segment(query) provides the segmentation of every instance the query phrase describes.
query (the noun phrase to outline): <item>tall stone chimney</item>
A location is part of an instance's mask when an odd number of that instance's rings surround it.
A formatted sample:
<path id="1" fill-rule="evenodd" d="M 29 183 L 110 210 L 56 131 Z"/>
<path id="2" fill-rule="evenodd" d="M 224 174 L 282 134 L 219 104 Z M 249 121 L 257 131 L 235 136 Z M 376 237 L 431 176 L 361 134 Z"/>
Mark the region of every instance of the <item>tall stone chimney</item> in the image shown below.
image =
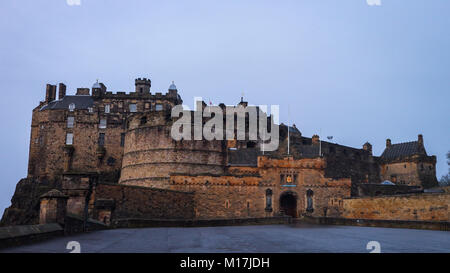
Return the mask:
<path id="1" fill-rule="evenodd" d="M 46 87 L 46 100 L 45 100 L 47 103 L 52 101 L 55 100 L 56 96 L 56 85 L 47 84 Z"/>
<path id="2" fill-rule="evenodd" d="M 62 83 L 59 83 L 59 94 L 58 98 L 59 100 L 63 99 L 66 95 L 66 85 Z"/>
<path id="3" fill-rule="evenodd" d="M 418 141 L 419 145 L 423 146 L 424 142 L 423 141 L 423 136 L 424 135 L 420 134 L 418 136 Z"/>
<path id="4" fill-rule="evenodd" d="M 389 148 L 391 145 L 391 139 L 386 139 L 386 148 Z"/>

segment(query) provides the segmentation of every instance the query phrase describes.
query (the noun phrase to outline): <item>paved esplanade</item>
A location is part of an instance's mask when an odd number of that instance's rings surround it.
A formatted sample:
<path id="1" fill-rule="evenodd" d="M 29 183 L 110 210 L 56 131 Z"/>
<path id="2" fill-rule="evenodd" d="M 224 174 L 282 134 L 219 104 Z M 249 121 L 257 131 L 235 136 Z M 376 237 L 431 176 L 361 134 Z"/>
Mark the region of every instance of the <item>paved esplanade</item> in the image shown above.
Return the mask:
<path id="1" fill-rule="evenodd" d="M 267 225 L 263 226 L 240 226 L 185 228 L 155 228 L 106 230 L 57 238 L 38 243 L 1 250 L 0 252 L 71 252 L 65 248 L 69 241 L 79 241 L 82 253 L 91 252 L 364 252 L 369 252 L 366 248 L 368 241 L 378 241 L 381 246 L 381 252 L 445 252 L 450 253 L 450 233 L 443 231 L 363 227 L 300 225 L 295 226 L 281 225 Z"/>

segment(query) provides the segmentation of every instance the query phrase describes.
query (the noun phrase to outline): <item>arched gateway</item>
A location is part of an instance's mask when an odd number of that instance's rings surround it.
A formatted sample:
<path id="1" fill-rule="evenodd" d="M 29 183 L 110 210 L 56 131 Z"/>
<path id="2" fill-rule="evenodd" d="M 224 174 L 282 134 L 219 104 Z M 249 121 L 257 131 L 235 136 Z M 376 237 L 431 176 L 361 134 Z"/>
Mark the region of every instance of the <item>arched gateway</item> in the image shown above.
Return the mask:
<path id="1" fill-rule="evenodd" d="M 296 218 L 297 216 L 297 195 L 296 193 L 291 191 L 286 191 L 288 192 L 283 192 L 280 196 L 280 212 L 293 217 Z"/>

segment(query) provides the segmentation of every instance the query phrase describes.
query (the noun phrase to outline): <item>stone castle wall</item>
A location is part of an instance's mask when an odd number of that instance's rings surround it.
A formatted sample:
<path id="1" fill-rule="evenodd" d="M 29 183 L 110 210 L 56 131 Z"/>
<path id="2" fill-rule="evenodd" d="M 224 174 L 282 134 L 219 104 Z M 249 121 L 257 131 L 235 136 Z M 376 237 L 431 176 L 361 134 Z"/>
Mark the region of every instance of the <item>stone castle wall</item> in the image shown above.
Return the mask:
<path id="1" fill-rule="evenodd" d="M 113 201 L 114 207 L 112 212 L 111 219 L 137 218 L 154 219 L 190 219 L 194 218 L 194 199 L 193 193 L 175 191 L 160 189 L 156 189 L 145 187 L 130 186 L 114 184 L 107 184 L 99 183 L 95 188 L 92 199 L 97 201 L 100 200 L 109 200 Z M 103 216 L 93 213 L 94 218 L 103 221 Z M 95 201 L 93 206 L 96 206 Z"/>
<path id="2" fill-rule="evenodd" d="M 362 219 L 400 220 L 440 221 L 450 221 L 449 215 L 450 195 L 449 193 L 437 194 L 424 193 L 420 194 L 416 194 L 391 196 L 344 199 L 343 214 L 343 218 Z"/>

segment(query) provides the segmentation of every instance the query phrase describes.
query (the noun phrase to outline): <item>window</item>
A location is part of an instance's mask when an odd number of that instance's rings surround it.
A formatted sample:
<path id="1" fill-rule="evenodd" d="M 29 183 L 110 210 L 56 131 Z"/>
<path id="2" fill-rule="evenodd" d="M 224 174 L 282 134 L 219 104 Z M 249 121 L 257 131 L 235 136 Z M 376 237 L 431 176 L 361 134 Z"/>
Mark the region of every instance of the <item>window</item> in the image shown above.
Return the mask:
<path id="1" fill-rule="evenodd" d="M 140 125 L 145 125 L 147 122 L 147 117 L 142 117 L 140 120 Z"/>
<path id="2" fill-rule="evenodd" d="M 66 145 L 73 145 L 73 133 L 67 133 L 66 136 Z"/>
<path id="3" fill-rule="evenodd" d="M 158 111 L 162 111 L 163 109 L 163 105 L 161 104 L 156 104 L 155 106 L 155 110 Z"/>
<path id="4" fill-rule="evenodd" d="M 67 120 L 67 128 L 73 128 L 74 126 L 74 117 L 68 117 Z"/>
<path id="5" fill-rule="evenodd" d="M 123 147 L 125 143 L 125 133 L 121 133 L 120 146 Z"/>
<path id="6" fill-rule="evenodd" d="M 268 211 L 272 211 L 272 191 L 271 189 L 267 189 L 266 192 L 266 206 L 265 210 Z"/>
<path id="7" fill-rule="evenodd" d="M 104 133 L 100 133 L 99 136 L 98 141 L 98 145 L 100 146 L 104 146 L 105 142 L 105 135 Z"/>
<path id="8" fill-rule="evenodd" d="M 74 103 L 70 103 L 68 109 L 69 107 L 69 111 L 73 112 L 75 108 L 75 104 Z"/>
<path id="9" fill-rule="evenodd" d="M 111 105 L 107 104 L 105 106 L 105 113 L 110 113 L 110 106 Z"/>
<path id="10" fill-rule="evenodd" d="M 103 118 L 101 119 L 100 120 L 99 128 L 101 129 L 105 129 L 107 126 L 107 120 Z"/>
<path id="11" fill-rule="evenodd" d="M 306 211 L 309 212 L 313 212 L 314 210 L 313 202 L 313 198 L 314 192 L 312 190 L 308 189 L 306 193 L 307 205 Z"/>
<path id="12" fill-rule="evenodd" d="M 92 107 L 88 107 L 88 111 L 89 113 L 93 113 L 93 108 Z"/>
<path id="13" fill-rule="evenodd" d="M 136 104 L 130 104 L 129 107 L 129 111 L 132 112 L 137 112 L 137 108 Z"/>

